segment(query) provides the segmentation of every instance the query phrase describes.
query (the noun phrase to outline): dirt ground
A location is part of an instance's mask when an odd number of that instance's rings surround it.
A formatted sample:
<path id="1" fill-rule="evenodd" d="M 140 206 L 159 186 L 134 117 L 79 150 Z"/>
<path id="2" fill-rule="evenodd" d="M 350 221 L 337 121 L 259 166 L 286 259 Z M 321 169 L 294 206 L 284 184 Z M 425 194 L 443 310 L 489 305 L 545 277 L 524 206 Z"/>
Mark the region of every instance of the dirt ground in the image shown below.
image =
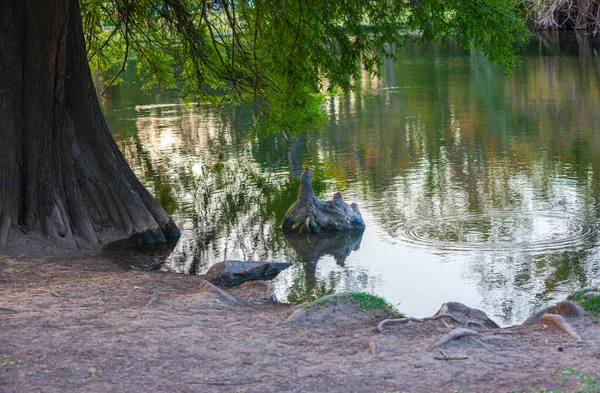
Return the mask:
<path id="1" fill-rule="evenodd" d="M 597 374 L 600 370 L 600 325 L 585 317 L 570 322 L 585 341 L 579 344 L 565 333 L 540 325 L 489 330 L 482 339 L 464 338 L 445 345 L 442 353 L 433 345 L 450 331 L 441 320 L 389 326 L 380 334 L 374 330 L 379 320 L 364 317 L 307 319 L 296 323 L 283 323 L 293 311 L 292 305 L 218 302 L 199 293 L 202 278 L 157 271 L 145 272 L 127 270 L 97 252 L 37 258 L 0 254 L 0 392 L 345 392 L 514 392 L 541 389 L 564 391 L 596 391 L 597 383 L 582 373 Z M 149 307 L 146 303 L 157 296 L 161 302 Z"/>

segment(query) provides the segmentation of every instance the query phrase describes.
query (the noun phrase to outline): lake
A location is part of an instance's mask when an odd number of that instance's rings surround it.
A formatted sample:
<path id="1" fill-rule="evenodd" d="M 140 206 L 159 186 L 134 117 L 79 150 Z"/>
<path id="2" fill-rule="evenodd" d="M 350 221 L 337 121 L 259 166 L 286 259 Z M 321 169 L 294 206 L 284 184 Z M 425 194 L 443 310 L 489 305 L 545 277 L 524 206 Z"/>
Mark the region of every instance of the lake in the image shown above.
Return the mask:
<path id="1" fill-rule="evenodd" d="M 521 322 L 534 310 L 565 297 L 571 291 L 600 280 L 600 154 L 600 46 L 598 38 L 584 35 L 564 34 L 538 36 L 524 48 L 520 65 L 509 78 L 500 67 L 490 65 L 480 54 L 436 45 L 396 48 L 399 62 L 385 64 L 381 81 L 364 74 L 356 90 L 343 97 L 330 97 L 323 108 L 329 119 L 322 129 L 297 136 L 277 135 L 257 137 L 250 134 L 253 121 L 251 111 L 235 107 L 228 114 L 207 106 L 184 107 L 176 91 L 142 92 L 133 77 L 101 98 L 106 117 L 117 143 L 136 174 L 180 227 L 183 234 L 162 269 L 187 274 L 202 274 L 214 263 L 227 259 L 296 262 L 273 281 L 279 300 L 297 303 L 337 291 L 367 291 L 386 298 L 401 311 L 413 316 L 429 316 L 445 301 L 458 301 L 483 310 L 501 325 Z M 312 166 L 315 193 L 324 200 L 341 190 L 345 201 L 358 203 L 367 226 L 363 233 L 344 233 L 328 236 L 286 238 L 278 226 L 297 194 L 300 174 L 306 165 Z"/>

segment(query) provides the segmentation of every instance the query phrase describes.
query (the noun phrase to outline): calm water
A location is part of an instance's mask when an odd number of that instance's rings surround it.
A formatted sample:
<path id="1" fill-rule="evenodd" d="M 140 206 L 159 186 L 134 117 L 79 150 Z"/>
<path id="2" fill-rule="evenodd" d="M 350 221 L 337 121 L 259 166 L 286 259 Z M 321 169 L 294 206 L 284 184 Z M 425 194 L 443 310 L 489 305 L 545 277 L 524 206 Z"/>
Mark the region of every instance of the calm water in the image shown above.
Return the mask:
<path id="1" fill-rule="evenodd" d="M 534 309 L 564 297 L 566 293 L 600 279 L 599 209 L 600 161 L 600 45 L 590 37 L 573 35 L 533 40 L 523 53 L 522 66 L 509 78 L 477 54 L 434 46 L 398 48 L 399 63 L 385 65 L 383 81 L 363 76 L 358 91 L 343 98 L 331 98 L 324 107 L 330 119 L 321 131 L 293 137 L 246 138 L 253 119 L 248 111 L 237 109 L 230 118 L 205 106 L 186 109 L 174 92 L 142 94 L 134 82 L 116 88 L 102 103 L 117 142 L 136 173 L 180 226 L 183 235 L 168 259 L 164 269 L 189 274 L 203 274 L 210 265 L 223 259 L 297 261 L 274 281 L 279 299 L 295 302 L 336 291 L 363 290 L 383 296 L 412 316 L 432 315 L 444 301 L 455 300 L 484 310 L 503 325 L 523 321 Z M 358 202 L 368 227 L 362 234 L 342 234 L 328 238 L 286 238 L 277 226 L 297 195 L 299 175 L 306 164 L 313 168 L 315 192 L 324 199 L 341 190 L 346 201 Z"/>

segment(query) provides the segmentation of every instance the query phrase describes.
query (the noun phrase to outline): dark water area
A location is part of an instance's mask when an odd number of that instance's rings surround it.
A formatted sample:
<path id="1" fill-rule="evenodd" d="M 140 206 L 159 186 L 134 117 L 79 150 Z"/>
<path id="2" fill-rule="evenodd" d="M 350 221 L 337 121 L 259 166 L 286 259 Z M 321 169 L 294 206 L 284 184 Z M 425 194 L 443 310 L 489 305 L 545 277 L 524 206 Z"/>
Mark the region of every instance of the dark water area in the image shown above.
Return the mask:
<path id="1" fill-rule="evenodd" d="M 459 301 L 483 310 L 503 325 L 522 321 L 535 309 L 561 298 L 575 289 L 600 280 L 599 208 L 600 172 L 600 46 L 598 38 L 582 35 L 538 36 L 523 50 L 521 66 L 508 79 L 501 68 L 489 65 L 480 54 L 449 48 L 411 45 L 397 49 L 399 62 L 384 65 L 382 81 L 363 75 L 356 92 L 329 99 L 323 107 L 329 118 L 322 130 L 295 137 L 280 135 L 247 138 L 253 121 L 251 112 L 237 107 L 229 117 L 207 106 L 185 107 L 175 92 L 145 93 L 134 80 L 112 90 L 102 102 L 112 133 L 135 173 L 180 226 L 183 234 L 162 269 L 188 274 L 203 274 L 209 266 L 223 259 L 289 261 L 296 263 L 274 281 L 279 300 L 296 302 L 338 291 L 368 291 L 384 297 L 412 316 L 432 315 L 444 301 Z M 364 232 L 312 237 L 283 235 L 278 225 L 296 197 L 301 170 L 308 164 L 313 168 L 314 189 L 319 197 L 328 199 L 339 190 L 347 202 L 358 202 L 367 226 Z"/>

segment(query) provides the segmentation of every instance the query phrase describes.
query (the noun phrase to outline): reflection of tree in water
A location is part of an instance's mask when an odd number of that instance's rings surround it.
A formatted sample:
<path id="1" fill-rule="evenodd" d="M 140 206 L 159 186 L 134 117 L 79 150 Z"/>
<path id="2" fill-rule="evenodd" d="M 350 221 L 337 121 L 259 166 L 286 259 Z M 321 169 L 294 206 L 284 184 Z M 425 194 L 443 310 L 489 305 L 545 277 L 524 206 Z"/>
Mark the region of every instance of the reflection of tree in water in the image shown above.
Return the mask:
<path id="1" fill-rule="evenodd" d="M 189 273 L 199 273 L 211 264 L 224 259 L 258 260 L 297 259 L 287 244 L 278 226 L 288 207 L 295 199 L 298 187 L 298 181 L 270 178 L 250 169 L 219 161 L 215 165 L 203 166 L 198 176 L 193 199 L 194 215 L 184 228 L 185 235 L 181 245 L 171 260 L 171 266 L 174 270 Z"/>
<path id="2" fill-rule="evenodd" d="M 347 231 L 305 234 L 295 233 L 286 233 L 285 237 L 289 243 L 299 256 L 304 266 L 306 281 L 313 286 L 317 284 L 316 269 L 317 262 L 326 255 L 332 255 L 337 265 L 341 267 L 345 267 L 345 262 L 350 253 L 359 249 L 364 230 L 358 230 L 356 231 Z"/>

